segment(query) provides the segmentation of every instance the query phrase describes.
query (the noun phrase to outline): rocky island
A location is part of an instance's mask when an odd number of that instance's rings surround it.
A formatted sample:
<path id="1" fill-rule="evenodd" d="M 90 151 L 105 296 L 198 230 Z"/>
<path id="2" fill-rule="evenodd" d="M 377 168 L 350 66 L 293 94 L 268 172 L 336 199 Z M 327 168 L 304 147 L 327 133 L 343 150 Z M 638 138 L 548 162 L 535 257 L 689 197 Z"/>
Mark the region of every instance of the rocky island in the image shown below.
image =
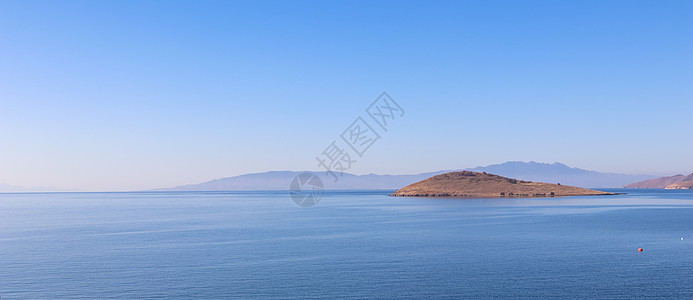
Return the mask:
<path id="1" fill-rule="evenodd" d="M 619 193 L 611 193 L 571 186 L 547 183 L 526 181 L 504 177 L 483 172 L 460 171 L 442 174 L 414 183 L 395 192 L 390 196 L 419 197 L 443 197 L 466 198 L 492 198 L 515 197 L 549 197 L 572 196 L 603 195 L 614 195 Z"/>

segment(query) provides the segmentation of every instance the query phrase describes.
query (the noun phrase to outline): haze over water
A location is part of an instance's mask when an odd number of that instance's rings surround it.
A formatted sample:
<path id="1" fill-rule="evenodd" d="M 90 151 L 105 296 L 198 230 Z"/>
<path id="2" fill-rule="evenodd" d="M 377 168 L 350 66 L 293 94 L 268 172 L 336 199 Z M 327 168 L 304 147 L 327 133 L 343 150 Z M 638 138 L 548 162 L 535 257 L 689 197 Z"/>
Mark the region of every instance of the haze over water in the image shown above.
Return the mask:
<path id="1" fill-rule="evenodd" d="M 72 298 L 198 298 L 357 298 L 492 297 L 631 298 L 652 297 L 693 298 L 693 191 L 626 190 L 629 195 L 530 199 L 432 199 L 387 197 L 388 191 L 357 191 L 327 192 L 318 206 L 307 210 L 294 205 L 286 192 L 180 192 L 0 194 L 0 295 L 3 299 Z"/>
<path id="2" fill-rule="evenodd" d="M 162 299 L 505 298 L 693 298 L 693 190 L 614 190 L 628 195 L 531 199 L 433 199 L 389 197 L 390 191 L 368 189 L 399 189 L 449 169 L 478 171 L 523 180 L 582 187 L 619 187 L 652 178 L 693 172 L 691 117 L 693 113 L 693 0 L 524 1 L 315 1 L 255 1 L 1 0 L 0 5 L 0 299 Z M 478 179 L 447 185 L 462 195 L 483 191 L 479 196 L 527 193 L 510 187 L 514 180 L 497 179 L 507 191 L 483 184 Z M 326 173 L 321 183 L 307 171 Z M 557 196 L 559 189 L 531 192 Z M 452 195 L 426 189 L 424 194 Z M 316 207 L 314 199 L 327 190 Z"/>

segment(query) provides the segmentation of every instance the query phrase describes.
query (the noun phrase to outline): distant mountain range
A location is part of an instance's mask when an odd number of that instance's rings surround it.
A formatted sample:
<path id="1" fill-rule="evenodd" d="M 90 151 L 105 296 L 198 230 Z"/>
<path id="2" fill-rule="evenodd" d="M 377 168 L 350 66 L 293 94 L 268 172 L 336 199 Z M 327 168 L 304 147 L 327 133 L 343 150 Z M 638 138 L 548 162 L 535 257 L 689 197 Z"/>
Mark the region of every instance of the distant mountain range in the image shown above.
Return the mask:
<path id="1" fill-rule="evenodd" d="M 656 177 L 649 175 L 632 175 L 613 173 L 604 173 L 576 168 L 570 167 L 564 164 L 556 162 L 551 164 L 545 163 L 512 161 L 500 164 L 496 164 L 483 167 L 472 168 L 466 170 L 480 172 L 485 171 L 485 172 L 502 176 L 507 177 L 525 180 L 552 183 L 558 183 L 586 188 L 619 188 L 630 183 L 650 179 Z"/>
<path id="2" fill-rule="evenodd" d="M 661 177 L 629 184 L 624 186 L 626 188 L 669 188 L 671 189 L 688 188 L 691 186 L 693 179 L 693 173 L 686 175 L 678 174 L 673 176 Z"/>
<path id="3" fill-rule="evenodd" d="M 17 186 L 0 183 L 0 193 L 3 192 L 40 192 L 59 191 L 59 189 L 47 187 L 29 187 Z"/>
<path id="4" fill-rule="evenodd" d="M 641 175 L 631 175 L 611 173 L 603 173 L 576 168 L 572 168 L 560 163 L 514 162 L 505 163 L 467 169 L 469 171 L 484 172 L 517 179 L 569 185 L 588 188 L 598 188 L 621 187 L 630 183 L 653 178 L 655 176 Z M 303 172 L 287 171 L 270 171 L 272 172 L 256 173 L 218 179 L 202 183 L 159 189 L 161 191 L 199 191 L 264 190 L 287 190 L 294 177 Z M 326 176 L 324 172 L 314 172 L 320 175 L 326 189 L 399 189 L 410 184 L 447 172 L 460 170 L 443 170 L 439 171 L 408 175 L 378 175 L 374 174 L 360 175 L 345 173 L 340 176 L 337 182 L 330 176 Z"/>
<path id="5" fill-rule="evenodd" d="M 238 176 L 223 178 L 201 183 L 179 186 L 170 188 L 158 189 L 164 191 L 211 191 L 234 190 L 287 190 L 294 177 L 304 172 L 286 171 L 270 171 L 270 172 L 246 174 Z M 411 175 L 378 175 L 374 174 L 364 175 L 356 175 L 348 173 L 344 173 L 340 176 L 337 172 L 338 178 L 337 182 L 334 182 L 334 178 L 330 175 L 325 175 L 325 172 L 313 172 L 319 175 L 324 185 L 325 189 L 396 189 L 414 182 L 420 181 L 435 175 L 444 173 L 445 171 L 425 173 Z"/>

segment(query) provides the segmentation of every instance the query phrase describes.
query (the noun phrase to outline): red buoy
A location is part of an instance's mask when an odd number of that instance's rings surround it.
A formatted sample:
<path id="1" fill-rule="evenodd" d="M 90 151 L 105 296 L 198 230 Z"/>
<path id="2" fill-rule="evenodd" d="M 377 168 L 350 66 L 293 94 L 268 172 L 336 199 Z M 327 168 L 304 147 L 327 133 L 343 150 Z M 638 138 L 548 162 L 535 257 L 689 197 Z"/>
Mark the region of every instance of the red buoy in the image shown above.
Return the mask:
<path id="1" fill-rule="evenodd" d="M 643 248 L 638 248 L 638 251 L 641 252 L 643 251 Z"/>

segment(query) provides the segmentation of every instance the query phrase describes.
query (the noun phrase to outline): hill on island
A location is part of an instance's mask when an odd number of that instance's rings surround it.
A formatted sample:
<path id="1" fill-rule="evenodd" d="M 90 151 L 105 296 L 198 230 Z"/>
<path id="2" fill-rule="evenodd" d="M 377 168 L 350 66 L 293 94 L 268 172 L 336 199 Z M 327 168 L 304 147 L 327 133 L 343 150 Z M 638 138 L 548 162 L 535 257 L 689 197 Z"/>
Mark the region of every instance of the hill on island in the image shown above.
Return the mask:
<path id="1" fill-rule="evenodd" d="M 491 198 L 514 197 L 547 197 L 570 196 L 603 195 L 614 195 L 614 193 L 605 192 L 564 185 L 520 180 L 504 177 L 483 172 L 459 171 L 461 172 L 452 172 L 434 176 L 425 180 L 411 184 L 395 192 L 390 196 L 433 197 L 450 197 L 469 198 L 476 197 Z"/>
<path id="2" fill-rule="evenodd" d="M 666 188 L 669 186 L 687 181 L 693 181 L 693 173 L 686 175 L 679 174 L 672 176 L 661 177 L 653 179 L 637 182 L 625 185 L 624 188 L 638 189 L 641 188 Z M 684 184 L 680 186 L 686 186 Z"/>

